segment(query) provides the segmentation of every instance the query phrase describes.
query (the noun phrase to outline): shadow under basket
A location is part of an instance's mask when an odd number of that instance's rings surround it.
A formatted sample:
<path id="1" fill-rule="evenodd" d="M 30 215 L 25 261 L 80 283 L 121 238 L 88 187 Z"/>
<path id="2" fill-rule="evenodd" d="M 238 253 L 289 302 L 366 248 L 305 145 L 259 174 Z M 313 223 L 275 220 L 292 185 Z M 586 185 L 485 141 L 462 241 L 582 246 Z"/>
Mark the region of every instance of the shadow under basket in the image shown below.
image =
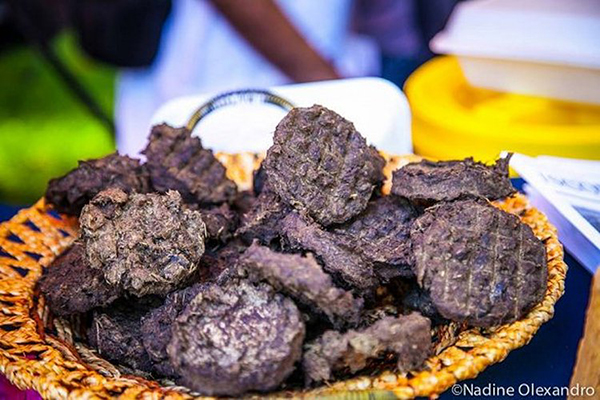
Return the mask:
<path id="1" fill-rule="evenodd" d="M 44 268 L 73 242 L 78 233 L 78 219 L 59 215 L 41 200 L 32 207 L 21 211 L 9 221 L 0 225 L 0 372 L 21 389 L 35 389 L 45 398 L 177 398 L 189 398 L 195 395 L 185 388 L 177 387 L 166 381 L 153 381 L 107 362 L 79 341 L 80 324 L 77 318 L 65 319 L 53 319 L 35 286 Z M 511 351 L 527 344 L 542 324 L 553 317 L 555 303 L 563 293 L 567 267 L 563 259 L 563 249 L 558 240 L 556 230 L 541 212 L 530 206 L 525 196 L 518 194 L 504 201 L 494 203 L 497 207 L 519 216 L 545 244 L 549 271 L 547 290 L 543 300 L 522 319 L 513 323 L 488 329 L 470 329 L 454 324 L 438 327 L 432 333 L 435 345 L 434 355 L 428 359 L 424 370 L 399 374 L 384 360 L 371 366 L 357 376 L 309 389 L 286 388 L 281 391 L 261 395 L 301 397 L 378 395 L 405 398 L 420 396 L 435 397 L 459 381 L 474 378 L 488 366 L 502 361 Z M 242 191 L 251 187 L 252 171 L 260 164 L 261 156 L 250 154 L 216 155 L 227 168 L 228 174 Z M 387 180 L 383 190 L 388 195 L 391 185 L 391 172 L 406 163 L 417 160 L 416 156 L 390 156 L 383 154 L 387 162 L 385 170 Z"/>

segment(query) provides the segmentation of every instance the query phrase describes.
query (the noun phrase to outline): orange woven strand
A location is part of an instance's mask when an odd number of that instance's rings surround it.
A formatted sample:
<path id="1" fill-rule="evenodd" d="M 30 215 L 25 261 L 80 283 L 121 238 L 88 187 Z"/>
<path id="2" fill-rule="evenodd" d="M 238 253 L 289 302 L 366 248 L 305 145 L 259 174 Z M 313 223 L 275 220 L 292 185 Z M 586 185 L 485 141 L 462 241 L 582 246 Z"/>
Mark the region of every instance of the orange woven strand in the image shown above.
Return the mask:
<path id="1" fill-rule="evenodd" d="M 0 225 L 0 372 L 21 389 L 35 389 L 45 398 L 54 399 L 78 398 L 173 399 L 192 398 L 184 388 L 161 387 L 158 383 L 122 374 L 107 362 L 79 343 L 63 343 L 50 335 L 39 335 L 45 331 L 41 321 L 46 321 L 43 299 L 35 299 L 35 287 L 44 267 L 72 243 L 77 234 L 77 221 L 73 218 L 51 216 L 42 200 L 31 207 L 21 211 L 9 221 Z M 473 329 L 460 332 L 455 338 L 456 326 L 445 328 L 450 345 L 428 360 L 425 371 L 405 374 L 386 371 L 376 376 L 362 376 L 306 391 L 275 393 L 271 396 L 304 396 L 356 394 L 381 392 L 404 398 L 419 396 L 435 397 L 459 381 L 473 378 L 490 365 L 501 361 L 513 350 L 527 344 L 542 324 L 552 318 L 556 301 L 563 295 L 567 267 L 563 260 L 563 249 L 557 238 L 557 232 L 542 213 L 531 207 L 524 196 L 517 195 L 495 205 L 517 215 L 532 228 L 537 237 L 544 241 L 548 258 L 549 280 L 545 298 L 522 320 L 489 330 Z M 216 155 L 227 167 L 229 176 L 243 189 L 251 188 L 252 171 L 259 165 L 262 157 L 252 154 L 225 155 Z M 391 185 L 391 172 L 400 166 L 418 159 L 414 156 L 394 157 L 383 154 L 387 161 L 385 171 L 388 179 L 383 189 L 387 195 Z M 79 354 L 67 354 L 75 349 Z M 39 311 L 39 318 L 32 317 Z"/>

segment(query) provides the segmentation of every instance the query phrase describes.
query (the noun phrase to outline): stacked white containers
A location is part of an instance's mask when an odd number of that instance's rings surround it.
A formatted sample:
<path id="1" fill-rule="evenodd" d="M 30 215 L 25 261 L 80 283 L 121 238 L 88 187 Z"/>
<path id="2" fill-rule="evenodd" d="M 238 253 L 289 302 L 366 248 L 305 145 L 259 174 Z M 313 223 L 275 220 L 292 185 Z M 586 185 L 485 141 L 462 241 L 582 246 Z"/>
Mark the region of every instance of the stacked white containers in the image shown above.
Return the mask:
<path id="1" fill-rule="evenodd" d="M 600 104 L 600 0 L 473 0 L 458 4 L 444 30 L 431 41 L 431 49 L 438 53 L 458 55 L 461 66 L 468 81 L 474 86 L 509 92 L 534 95 L 571 101 Z"/>

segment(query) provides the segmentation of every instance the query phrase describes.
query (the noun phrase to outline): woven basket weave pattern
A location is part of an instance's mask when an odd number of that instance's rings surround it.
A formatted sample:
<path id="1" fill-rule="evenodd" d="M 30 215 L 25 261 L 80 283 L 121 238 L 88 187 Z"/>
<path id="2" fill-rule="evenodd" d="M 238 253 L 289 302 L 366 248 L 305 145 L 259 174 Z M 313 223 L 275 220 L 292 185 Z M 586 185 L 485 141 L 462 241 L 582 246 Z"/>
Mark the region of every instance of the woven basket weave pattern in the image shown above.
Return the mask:
<path id="1" fill-rule="evenodd" d="M 50 211 L 42 200 L 32 207 L 23 210 L 8 222 L 0 224 L 0 372 L 21 389 L 33 388 L 46 398 L 168 398 L 188 398 L 191 394 L 180 388 L 161 386 L 156 382 L 123 373 L 73 338 L 74 321 L 52 320 L 42 298 L 36 291 L 36 284 L 44 268 L 59 254 L 70 245 L 77 235 L 77 219 L 58 216 Z M 545 242 L 550 277 L 544 300 L 520 321 L 489 330 L 476 329 L 462 330 L 453 324 L 437 333 L 436 354 L 427 361 L 427 368 L 422 372 L 403 374 L 384 372 L 376 376 L 362 376 L 304 392 L 286 392 L 273 395 L 309 396 L 368 391 L 390 392 L 399 397 L 434 396 L 444 391 L 456 382 L 475 377 L 489 365 L 502 361 L 510 351 L 528 343 L 541 325 L 553 316 L 555 303 L 563 293 L 567 267 L 563 260 L 563 249 L 557 238 L 556 229 L 548 223 L 545 216 L 530 206 L 524 196 L 517 195 L 495 205 L 517 215 L 532 228 L 537 237 Z M 218 154 L 219 159 L 227 166 L 229 175 L 244 190 L 251 186 L 252 170 L 259 165 L 261 158 L 250 154 L 232 155 Z M 385 171 L 388 178 L 383 191 L 389 193 L 391 171 L 417 158 L 413 156 L 393 157 L 384 155 L 388 162 Z"/>

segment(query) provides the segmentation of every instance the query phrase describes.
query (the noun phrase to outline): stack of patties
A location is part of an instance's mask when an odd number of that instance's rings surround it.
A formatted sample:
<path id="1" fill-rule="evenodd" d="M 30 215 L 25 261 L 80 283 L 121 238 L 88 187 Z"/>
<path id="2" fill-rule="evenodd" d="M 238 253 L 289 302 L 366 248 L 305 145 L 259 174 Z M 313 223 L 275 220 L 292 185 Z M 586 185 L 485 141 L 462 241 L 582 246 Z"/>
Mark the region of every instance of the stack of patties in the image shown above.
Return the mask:
<path id="1" fill-rule="evenodd" d="M 46 199 L 59 210 L 79 216 L 82 233 L 75 244 L 46 269 L 39 285 L 55 316 L 89 313 L 88 343 L 114 364 L 178 382 L 202 394 L 238 396 L 245 393 L 319 384 L 382 365 L 402 373 L 421 369 L 432 350 L 432 325 L 454 321 L 469 326 L 490 327 L 519 319 L 541 300 L 546 287 L 547 273 L 544 245 L 518 217 L 502 211 L 489 203 L 513 194 L 507 171 L 508 158 L 490 167 L 470 160 L 410 163 L 394 173 L 392 195 L 382 195 L 384 159 L 356 130 L 352 123 L 322 106 L 293 109 L 276 127 L 274 142 L 256 175 L 253 192 L 239 192 L 218 160 L 189 131 L 162 125 L 153 128 L 146 151 L 147 163 L 116 155 L 82 163 L 78 169 L 50 183 Z"/>

